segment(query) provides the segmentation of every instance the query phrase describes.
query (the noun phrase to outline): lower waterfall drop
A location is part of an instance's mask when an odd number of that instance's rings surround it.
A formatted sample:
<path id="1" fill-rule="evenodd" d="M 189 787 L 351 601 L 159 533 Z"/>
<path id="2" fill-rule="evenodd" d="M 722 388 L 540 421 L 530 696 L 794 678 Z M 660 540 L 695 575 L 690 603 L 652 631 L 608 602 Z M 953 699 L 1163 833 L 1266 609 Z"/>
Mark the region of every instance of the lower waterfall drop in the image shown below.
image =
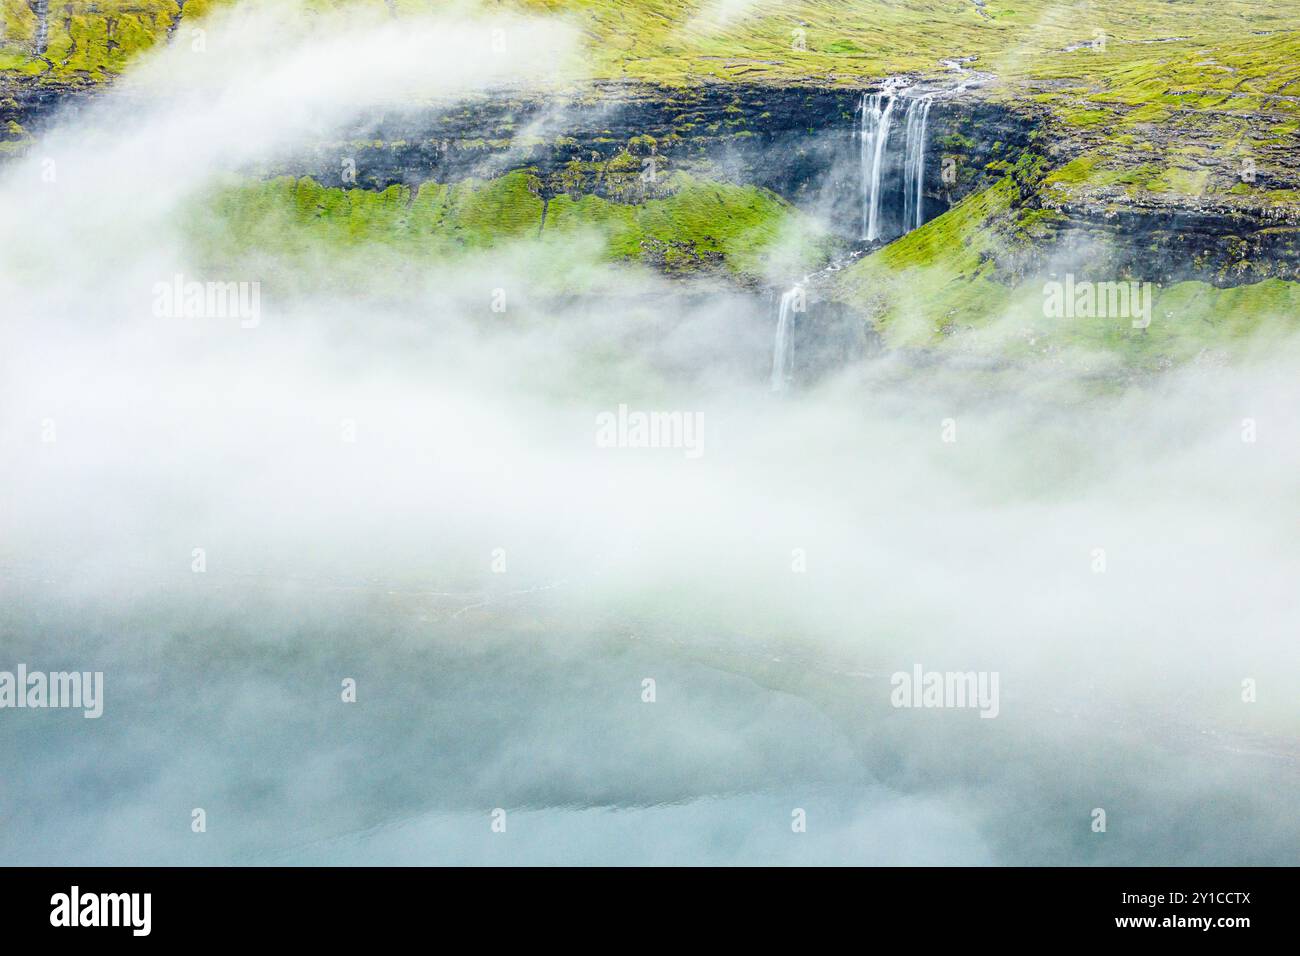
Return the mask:
<path id="1" fill-rule="evenodd" d="M 805 288 L 803 284 L 797 284 L 781 296 L 773 350 L 773 360 L 771 376 L 771 390 L 775 392 L 783 391 L 788 383 L 792 356 L 791 327 L 794 313 L 802 313 L 806 311 Z"/>

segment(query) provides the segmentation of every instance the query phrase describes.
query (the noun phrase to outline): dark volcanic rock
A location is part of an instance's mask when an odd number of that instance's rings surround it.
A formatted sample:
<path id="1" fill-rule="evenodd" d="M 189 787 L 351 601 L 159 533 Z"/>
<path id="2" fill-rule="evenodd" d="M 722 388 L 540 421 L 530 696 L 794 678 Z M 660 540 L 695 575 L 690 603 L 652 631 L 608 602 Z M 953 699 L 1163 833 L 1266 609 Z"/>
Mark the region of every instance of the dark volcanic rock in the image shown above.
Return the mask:
<path id="1" fill-rule="evenodd" d="M 1064 218 L 1054 226 L 1056 243 L 1069 247 L 1077 244 L 1087 254 L 1090 268 L 1101 274 L 1165 283 L 1196 279 L 1226 287 L 1274 278 L 1300 280 L 1300 214 L 1285 210 L 1254 209 L 1200 198 L 1193 203 L 1130 201 L 1124 205 L 1061 202 L 1053 206 Z"/>
<path id="2" fill-rule="evenodd" d="M 87 82 L 41 80 L 35 77 L 10 76 L 0 79 L 0 131 L 14 123 L 27 134 L 36 135 L 46 130 L 57 117 L 74 113 L 94 96 L 97 87 Z"/>
<path id="3" fill-rule="evenodd" d="M 636 84 L 602 84 L 581 94 L 546 98 L 516 94 L 485 97 L 446 108 L 373 118 L 335 141 L 317 145 L 303 155 L 263 170 L 267 174 L 309 175 L 326 185 L 375 188 L 490 177 L 521 168 L 536 171 L 551 194 L 590 192 L 618 201 L 637 202 L 652 198 L 664 175 L 676 169 L 766 188 L 802 206 L 819 210 L 847 236 L 859 232 L 861 175 L 856 121 L 863 90 L 707 84 L 685 90 Z M 928 218 L 1002 174 L 989 165 L 1015 161 L 1030 142 L 1033 119 L 973 95 L 937 99 L 930 116 L 930 143 L 924 188 Z M 896 148 L 885 170 L 885 189 L 892 193 L 902 187 L 901 151 Z M 890 138 L 902 141 L 901 116 Z"/>
<path id="4" fill-rule="evenodd" d="M 830 222 L 847 240 L 861 237 L 862 198 L 857 116 L 862 96 L 872 90 L 712 83 L 683 88 L 630 83 L 604 83 L 562 95 L 512 89 L 452 104 L 376 115 L 341 135 L 306 147 L 292 158 L 251 171 L 263 175 L 309 175 L 325 185 L 372 188 L 493 177 L 515 169 L 533 172 L 540 196 L 595 194 L 617 202 L 640 203 L 661 193 L 674 170 L 767 188 Z M 1055 213 L 1031 258 L 1051 263 L 1074 242 L 1089 255 L 1089 265 L 1105 274 L 1165 282 L 1197 277 L 1224 286 L 1273 277 L 1300 279 L 1300 212 L 1226 193 L 1236 172 L 1232 160 L 1206 154 L 1216 189 L 1212 195 L 1130 194 L 1119 188 L 1075 191 L 1068 199 L 1022 192 L 1027 202 Z M 1042 154 L 1049 169 L 1107 142 L 1102 131 L 1047 126 L 1045 112 L 1028 97 L 991 96 L 976 87 L 940 92 L 930 113 L 923 189 L 926 220 L 998 179 L 1027 153 Z M 99 85 L 9 77 L 0 88 L 0 127 L 13 143 L 38 135 L 59 117 L 86 107 Z M 884 170 L 882 213 L 886 238 L 902 232 L 901 211 L 901 150 L 894 146 Z M 1256 193 L 1292 188 L 1293 181 L 1268 170 L 1300 168 L 1292 150 L 1278 148 L 1262 165 Z M 1196 131 L 1174 122 L 1146 137 L 1164 149 L 1166 139 L 1194 137 Z M 890 142 L 904 137 L 902 115 L 896 117 Z M 645 250 L 650 257 L 681 258 L 666 248 Z"/>

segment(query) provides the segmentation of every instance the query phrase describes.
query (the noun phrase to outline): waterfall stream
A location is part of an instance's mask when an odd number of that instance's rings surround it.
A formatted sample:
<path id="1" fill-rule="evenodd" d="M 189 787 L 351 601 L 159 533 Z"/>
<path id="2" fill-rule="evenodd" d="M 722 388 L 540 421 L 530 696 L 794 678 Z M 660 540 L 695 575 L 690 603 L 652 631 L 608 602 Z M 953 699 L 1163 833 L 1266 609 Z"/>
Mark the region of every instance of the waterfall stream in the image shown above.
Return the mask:
<path id="1" fill-rule="evenodd" d="M 901 231 L 905 233 L 924 224 L 924 174 L 928 119 L 934 99 L 934 94 L 912 95 L 886 90 L 881 92 L 863 95 L 860 106 L 858 135 L 860 155 L 862 218 L 862 239 L 870 242 L 884 237 L 886 219 L 884 205 L 886 195 L 902 189 Z M 901 185 L 897 178 L 886 176 L 890 158 L 889 142 L 895 107 L 901 96 L 906 102 Z"/>
<path id="2" fill-rule="evenodd" d="M 862 205 L 862 238 L 869 243 L 885 237 L 886 228 L 892 239 L 899 226 L 903 235 L 925 223 L 924 192 L 925 164 L 929 115 L 935 98 L 934 93 L 912 94 L 892 84 L 880 92 L 863 95 L 859 106 L 857 134 L 860 166 L 860 193 Z M 771 388 L 774 392 L 784 391 L 791 381 L 794 329 L 794 314 L 806 311 L 806 288 L 831 272 L 837 271 L 861 255 L 860 248 L 789 288 L 780 298 L 772 357 Z M 902 154 L 890 164 L 890 137 L 895 107 L 901 99 L 905 104 Z M 901 193 L 901 204 L 885 206 L 886 202 L 896 203 Z"/>
<path id="3" fill-rule="evenodd" d="M 906 114 L 906 124 L 904 172 L 904 210 L 903 229 L 905 233 L 924 224 L 924 165 L 928 117 L 933 101 L 932 94 L 911 99 Z"/>
<path id="4" fill-rule="evenodd" d="M 860 138 L 863 210 L 863 238 L 867 241 L 873 241 L 880 236 L 879 222 L 882 174 L 895 99 L 892 93 L 878 93 L 863 95 L 860 112 Z"/>
<path id="5" fill-rule="evenodd" d="M 794 313 L 806 311 L 805 289 L 803 284 L 797 284 L 784 293 L 780 301 L 773 351 L 773 360 L 771 378 L 771 390 L 776 391 L 784 390 L 789 380 L 792 351 L 792 343 L 791 326 Z"/>

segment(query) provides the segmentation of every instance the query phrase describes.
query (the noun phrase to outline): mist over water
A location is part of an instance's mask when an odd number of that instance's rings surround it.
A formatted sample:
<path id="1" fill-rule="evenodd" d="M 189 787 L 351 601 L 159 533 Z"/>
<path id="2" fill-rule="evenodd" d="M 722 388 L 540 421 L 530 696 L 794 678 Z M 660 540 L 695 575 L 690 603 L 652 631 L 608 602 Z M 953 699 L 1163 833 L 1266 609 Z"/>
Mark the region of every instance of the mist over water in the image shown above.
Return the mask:
<path id="1" fill-rule="evenodd" d="M 468 14 L 420 23 L 321 18 L 307 31 L 280 7 L 253 6 L 212 24 L 204 58 L 174 46 L 0 173 L 0 302 L 0 666 L 105 672 L 104 717 L 57 710 L 0 712 L 0 859 L 7 863 L 1288 863 L 1300 849 L 1293 805 L 1297 774 L 1300 352 L 1287 341 L 1224 368 L 1189 368 L 1133 384 L 1086 375 L 1069 360 L 1035 368 L 891 353 L 774 394 L 774 314 L 761 298 L 711 292 L 598 260 L 595 243 L 503 245 L 455 262 L 408 262 L 366 245 L 281 260 L 255 249 L 224 273 L 194 249 L 195 208 L 226 176 L 399 103 L 573 79 L 572 35 L 550 24 L 510 21 L 508 58 L 490 56 L 492 21 Z M 891 707 L 891 675 L 915 668 L 1000 674 L 999 714 Z M 154 288 L 175 277 L 261 283 L 259 321 L 155 316 Z M 601 447 L 596 418 L 620 408 L 701 416 L 702 455 L 681 447 Z M 581 277 L 585 295 L 556 295 L 555 276 Z M 190 832 L 192 809 L 206 810 L 207 833 Z M 1107 810 L 1107 833 L 1089 829 L 1097 807 Z M 1244 679 L 1257 681 L 1258 701 L 1242 703 Z M 507 811 L 506 833 L 490 830 L 494 809 Z M 339 699 L 346 679 L 356 680 L 357 703 Z"/>

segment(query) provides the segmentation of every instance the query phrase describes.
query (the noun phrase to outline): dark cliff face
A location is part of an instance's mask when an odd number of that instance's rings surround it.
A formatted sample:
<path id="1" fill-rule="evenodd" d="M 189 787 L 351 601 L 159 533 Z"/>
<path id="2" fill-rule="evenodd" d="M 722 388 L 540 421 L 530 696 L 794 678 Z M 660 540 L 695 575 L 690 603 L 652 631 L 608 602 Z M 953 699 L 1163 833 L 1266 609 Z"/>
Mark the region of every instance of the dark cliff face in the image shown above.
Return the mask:
<path id="1" fill-rule="evenodd" d="M 1068 248 L 1077 245 L 1088 253 L 1090 267 L 1097 273 L 1164 283 L 1196 279 L 1223 287 L 1275 278 L 1300 280 L 1300 214 L 1286 210 L 1245 210 L 1235 206 L 1201 201 L 1192 207 L 1169 203 L 1132 203 L 1122 206 L 1065 202 L 1053 208 L 1063 217 L 1053 227 L 1055 242 Z"/>
<path id="2" fill-rule="evenodd" d="M 0 138 L 8 131 L 11 139 L 19 139 L 24 135 L 39 135 L 58 117 L 73 114 L 93 96 L 93 88 L 87 84 L 46 82 L 38 82 L 36 78 L 15 77 L 0 81 Z"/>
<path id="3" fill-rule="evenodd" d="M 294 160 L 267 168 L 267 174 L 309 175 L 326 185 L 375 188 L 490 177 L 521 168 L 537 171 L 544 191 L 598 194 L 616 201 L 637 202 L 653 197 L 657 183 L 676 169 L 764 188 L 825 217 L 845 238 L 860 238 L 862 175 L 857 117 L 863 91 L 710 84 L 684 90 L 641 85 L 604 84 L 579 95 L 547 98 L 513 94 L 463 103 L 450 110 L 376 118 Z M 1030 143 L 1033 120 L 972 94 L 937 99 L 930 114 L 923 192 L 927 220 L 1001 175 L 997 164 L 1016 161 Z M 887 236 L 902 232 L 903 130 L 901 115 L 892 127 L 881 187 Z"/>
<path id="4" fill-rule="evenodd" d="M 1277 98 L 1263 97 L 1252 112 L 1228 102 L 1220 114 L 1176 109 L 1160 120 L 1125 127 L 1132 133 L 1119 137 L 1110 122 L 1080 127 L 1044 123 L 1041 134 L 1047 170 L 1063 170 L 1079 161 L 1093 163 L 1090 171 L 1070 182 L 1067 190 L 1047 188 L 1029 197 L 1029 203 L 1050 213 L 1039 221 L 1048 230 L 1040 244 L 1043 258 L 1081 249 L 1092 269 L 1104 275 L 1167 283 L 1195 279 L 1222 287 L 1257 282 L 1269 278 L 1300 279 L 1300 208 L 1291 201 L 1300 180 L 1300 135 L 1287 131 Z M 1273 130 L 1274 141 L 1260 144 L 1244 134 L 1253 130 Z"/>
<path id="5" fill-rule="evenodd" d="M 544 195 L 595 193 L 616 201 L 644 202 L 675 169 L 766 188 L 823 217 L 845 240 L 861 241 L 863 201 L 858 113 L 865 90 L 711 84 L 684 89 L 637 84 L 601 84 L 580 94 L 550 98 L 516 93 L 465 103 L 445 112 L 375 118 L 338 141 L 316 147 L 309 155 L 265 172 L 311 175 L 327 185 L 385 186 L 492 176 L 516 169 L 536 170 Z M 1114 276 L 1162 282 L 1198 279 L 1225 286 L 1272 277 L 1300 279 L 1300 216 L 1293 212 L 1183 196 L 1153 196 L 1145 200 L 1121 195 L 1104 201 L 1040 202 L 1056 214 L 1033 260 L 1052 264 L 1080 249 L 1090 268 Z M 1047 169 L 1068 162 L 1075 150 L 1074 131 L 1045 127 L 1043 112 L 1031 102 L 1011 105 L 973 89 L 939 92 L 929 113 L 923 183 L 924 220 L 934 218 L 964 197 L 995 182 L 1027 154 L 1043 155 Z M 880 184 L 882 233 L 887 240 L 903 233 L 903 115 L 897 106 Z"/>
<path id="6" fill-rule="evenodd" d="M 618 202 L 639 203 L 660 193 L 675 170 L 765 188 L 822 217 L 848 242 L 861 241 L 863 201 L 858 112 L 865 90 L 708 83 L 688 88 L 606 82 L 560 96 L 513 89 L 440 108 L 376 116 L 331 141 L 315 144 L 293 159 L 251 171 L 263 175 L 309 175 L 326 185 L 371 188 L 494 177 L 520 168 L 534 171 L 543 196 L 592 193 Z M 1076 246 L 1085 251 L 1090 268 L 1110 276 L 1165 282 L 1196 278 L 1227 286 L 1272 277 L 1300 279 L 1300 214 L 1286 208 L 1250 208 L 1226 199 L 1149 194 L 1145 199 L 1119 193 L 1057 200 L 1046 194 L 1025 199 L 1053 213 L 1041 222 L 1047 233 L 1017 273 L 1040 264 L 1055 267 Z M 1042 152 L 1046 168 L 1061 167 L 1082 147 L 1077 131 L 1045 127 L 1042 112 L 1030 102 L 1010 105 L 975 88 L 939 92 L 929 115 L 922 193 L 926 221 L 992 183 L 1026 155 Z M 97 87 L 11 80 L 0 91 L 0 129 L 21 128 L 10 139 L 39 134 L 55 120 L 85 108 Z M 883 236 L 890 239 L 903 232 L 903 115 L 895 115 L 880 188 Z"/>
<path id="7" fill-rule="evenodd" d="M 572 163 L 605 164 L 626 153 L 637 158 L 636 175 L 654 166 L 656 174 L 709 161 L 736 180 L 767 187 L 792 198 L 807 199 L 816 192 L 825 171 L 843 159 L 859 94 L 851 92 L 712 85 L 683 89 L 624 84 L 602 84 L 580 94 L 545 97 L 512 91 L 422 113 L 377 117 L 287 167 L 308 170 L 326 184 L 339 185 L 346 158 L 356 163 L 356 184 L 378 189 L 397 183 L 412 185 L 431 179 L 446 182 L 497 175 L 513 169 L 532 168 L 544 175 L 557 174 Z"/>

